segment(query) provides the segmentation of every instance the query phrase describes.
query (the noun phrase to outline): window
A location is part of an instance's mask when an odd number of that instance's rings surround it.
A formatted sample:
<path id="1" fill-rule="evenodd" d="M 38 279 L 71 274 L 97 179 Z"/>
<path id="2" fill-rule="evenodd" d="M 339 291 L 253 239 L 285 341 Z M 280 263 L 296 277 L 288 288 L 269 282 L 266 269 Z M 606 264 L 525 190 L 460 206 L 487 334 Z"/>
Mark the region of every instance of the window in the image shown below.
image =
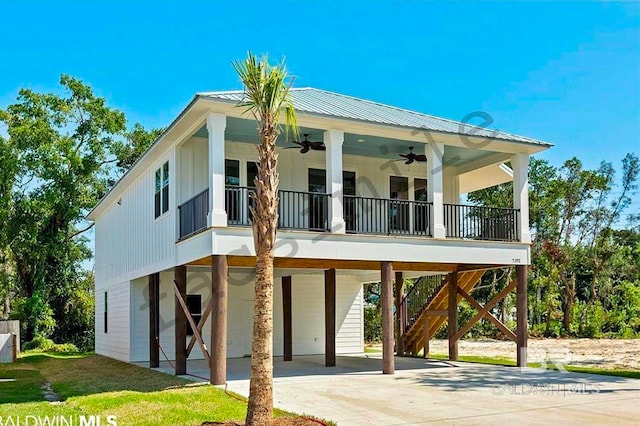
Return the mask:
<path id="1" fill-rule="evenodd" d="M 399 201 L 390 203 L 389 212 L 391 231 L 409 231 L 409 205 L 405 202 Z M 390 198 L 393 200 L 408 200 L 409 191 L 408 178 L 404 177 L 390 176 Z"/>
<path id="2" fill-rule="evenodd" d="M 104 333 L 106 334 L 108 330 L 108 293 L 106 292 L 104 292 Z"/>
<path id="3" fill-rule="evenodd" d="M 225 184 L 229 186 L 240 186 L 240 164 L 238 160 L 234 160 L 226 159 L 225 162 Z"/>
<path id="4" fill-rule="evenodd" d="M 202 307 L 202 295 L 198 294 L 187 295 L 186 303 L 188 310 L 197 326 L 202 316 L 201 305 Z M 187 336 L 191 336 L 194 334 L 190 323 L 187 320 Z"/>
<path id="5" fill-rule="evenodd" d="M 417 202 L 414 206 L 414 213 L 413 211 L 414 219 L 414 232 L 422 234 L 429 235 L 430 220 L 429 213 L 430 213 L 428 204 L 424 204 L 427 200 L 427 179 L 415 178 L 414 181 L 414 200 Z"/>
<path id="6" fill-rule="evenodd" d="M 417 201 L 422 201 L 427 202 L 427 179 L 415 178 L 414 181 L 414 199 Z"/>
<path id="7" fill-rule="evenodd" d="M 344 195 L 349 196 L 356 196 L 356 173 L 348 171 L 343 171 L 343 189 Z"/>
<path id="8" fill-rule="evenodd" d="M 242 190 L 239 188 L 232 188 L 240 186 L 240 162 L 237 160 L 225 159 L 225 184 L 227 187 L 225 191 L 225 207 L 229 223 L 242 223 Z"/>
<path id="9" fill-rule="evenodd" d="M 257 163 L 256 162 L 248 161 L 246 166 L 247 168 L 247 187 L 255 188 L 255 179 L 258 173 Z"/>
<path id="10" fill-rule="evenodd" d="M 157 169 L 155 172 L 155 185 L 154 208 L 154 217 L 157 218 L 168 211 L 169 207 L 169 162 L 165 162 L 162 167 Z"/>
<path id="11" fill-rule="evenodd" d="M 328 211 L 328 199 L 323 196 L 318 196 L 310 195 L 309 204 L 310 217 L 309 219 L 310 229 L 318 229 L 323 230 L 327 227 Z M 308 171 L 308 192 L 313 193 L 325 194 L 327 191 L 327 181 L 326 170 L 309 168 Z M 352 232 L 355 228 L 355 204 L 353 198 L 344 198 L 343 213 L 346 224 L 346 229 Z M 356 196 L 356 173 L 349 171 L 343 171 L 343 195 L 348 196 Z"/>

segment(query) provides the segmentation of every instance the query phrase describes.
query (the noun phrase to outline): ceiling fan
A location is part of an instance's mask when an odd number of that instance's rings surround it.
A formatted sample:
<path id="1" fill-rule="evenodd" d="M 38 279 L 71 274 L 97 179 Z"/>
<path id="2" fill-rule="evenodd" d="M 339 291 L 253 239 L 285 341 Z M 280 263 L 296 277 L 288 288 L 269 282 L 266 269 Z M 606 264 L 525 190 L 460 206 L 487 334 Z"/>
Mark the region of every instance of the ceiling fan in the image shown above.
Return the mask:
<path id="1" fill-rule="evenodd" d="M 292 140 L 292 144 L 293 143 L 301 147 L 300 152 L 302 155 L 310 151 L 310 150 L 325 151 L 326 147 L 322 141 L 309 141 L 308 138 L 309 134 L 304 134 L 304 140 L 298 141 Z M 292 149 L 298 147 L 288 147 L 284 149 Z"/>
<path id="2" fill-rule="evenodd" d="M 427 160 L 426 155 L 422 154 L 415 154 L 413 151 L 413 146 L 409 146 L 409 153 L 407 154 L 399 154 L 399 156 L 405 158 L 406 160 L 404 164 L 408 165 L 413 163 L 414 161 L 421 162 L 426 162 Z"/>

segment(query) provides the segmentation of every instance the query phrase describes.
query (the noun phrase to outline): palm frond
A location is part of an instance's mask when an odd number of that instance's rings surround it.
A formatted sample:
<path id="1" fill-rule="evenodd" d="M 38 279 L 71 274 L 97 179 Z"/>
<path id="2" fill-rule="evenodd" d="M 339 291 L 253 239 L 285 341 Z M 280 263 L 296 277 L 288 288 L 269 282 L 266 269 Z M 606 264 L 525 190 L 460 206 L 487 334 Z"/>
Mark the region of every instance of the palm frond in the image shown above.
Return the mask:
<path id="1" fill-rule="evenodd" d="M 280 124 L 281 116 L 284 116 L 285 131 L 287 136 L 292 133 L 295 137 L 299 137 L 299 131 L 292 99 L 290 92 L 293 82 L 293 78 L 289 78 L 284 61 L 275 66 L 270 64 L 266 55 L 259 59 L 249 51 L 246 58 L 241 61 L 236 61 L 232 63 L 243 84 L 243 99 L 237 106 L 245 108 L 245 112 L 250 112 L 260 125 L 265 122 L 272 123 L 276 126 L 278 133 L 281 129 Z"/>

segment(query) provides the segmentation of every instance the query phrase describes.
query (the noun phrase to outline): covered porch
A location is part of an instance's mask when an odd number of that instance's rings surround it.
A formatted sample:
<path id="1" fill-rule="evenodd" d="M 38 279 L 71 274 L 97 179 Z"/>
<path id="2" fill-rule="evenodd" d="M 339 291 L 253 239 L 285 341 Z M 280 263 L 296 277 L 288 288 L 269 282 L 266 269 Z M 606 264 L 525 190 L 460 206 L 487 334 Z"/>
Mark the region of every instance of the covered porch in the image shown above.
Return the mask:
<path id="1" fill-rule="evenodd" d="M 352 132 L 318 126 L 302 117 L 300 130 L 320 149 L 301 150 L 283 133 L 278 140 L 280 176 L 279 229 L 302 230 L 315 233 L 409 236 L 427 238 L 519 242 L 529 243 L 527 189 L 528 152 L 513 153 L 514 147 L 496 142 L 476 142 L 469 138 L 454 140 L 448 137 L 440 138 L 448 143 L 435 142 L 431 134 L 399 132 L 391 136 Z M 250 206 L 257 161 L 255 126 L 253 120 L 211 113 L 199 127 L 177 147 L 176 156 L 180 170 L 177 203 L 179 214 L 178 239 L 185 239 L 207 228 L 245 227 L 251 224 Z M 474 206 L 461 202 L 461 195 L 509 181 L 514 181 L 513 205 L 509 207 Z M 417 158 L 411 161 L 405 159 L 409 153 Z"/>

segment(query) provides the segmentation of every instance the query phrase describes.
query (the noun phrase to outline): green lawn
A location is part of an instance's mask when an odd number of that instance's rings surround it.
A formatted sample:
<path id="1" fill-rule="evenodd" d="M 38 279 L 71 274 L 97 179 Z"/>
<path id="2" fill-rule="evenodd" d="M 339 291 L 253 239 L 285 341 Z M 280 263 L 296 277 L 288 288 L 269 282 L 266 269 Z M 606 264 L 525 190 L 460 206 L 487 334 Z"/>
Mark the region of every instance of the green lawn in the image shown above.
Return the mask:
<path id="1" fill-rule="evenodd" d="M 75 416 L 74 424 L 79 423 L 78 416 L 83 415 L 117 416 L 118 425 L 198 425 L 205 421 L 223 421 L 228 420 L 243 421 L 246 413 L 246 403 L 228 395 L 222 390 L 206 384 L 198 384 L 179 378 L 92 354 L 62 355 L 35 353 L 22 356 L 17 363 L 0 365 L 0 379 L 15 379 L 15 381 L 0 381 L 0 417 L 32 416 Z M 61 398 L 63 402 L 51 403 L 45 400 L 41 387 L 46 381 Z M 276 416 L 286 416 L 291 414 L 276 410 Z"/>

